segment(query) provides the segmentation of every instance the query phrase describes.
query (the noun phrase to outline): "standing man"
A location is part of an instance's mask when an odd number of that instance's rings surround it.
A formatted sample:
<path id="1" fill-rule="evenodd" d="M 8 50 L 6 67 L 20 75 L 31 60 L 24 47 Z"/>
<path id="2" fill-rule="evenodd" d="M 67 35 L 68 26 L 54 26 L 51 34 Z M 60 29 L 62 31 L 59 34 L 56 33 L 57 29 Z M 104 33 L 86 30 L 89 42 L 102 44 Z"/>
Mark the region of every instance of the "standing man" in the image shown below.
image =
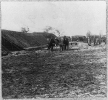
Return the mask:
<path id="1" fill-rule="evenodd" d="M 60 38 L 59 44 L 60 48 L 60 51 L 63 51 L 64 49 L 63 38 Z"/>
<path id="2" fill-rule="evenodd" d="M 48 48 L 52 50 L 50 51 L 53 51 L 53 48 L 55 44 L 54 38 L 52 37 L 51 37 Z"/>
<path id="3" fill-rule="evenodd" d="M 70 39 L 66 38 L 66 48 L 68 51 L 69 47 L 69 40 Z"/>
<path id="4" fill-rule="evenodd" d="M 65 36 L 64 35 L 63 42 L 64 46 L 64 50 L 67 50 L 69 47 L 69 41 L 67 37 Z"/>
<path id="5" fill-rule="evenodd" d="M 66 50 L 66 36 L 64 36 L 63 39 L 64 50 Z"/>

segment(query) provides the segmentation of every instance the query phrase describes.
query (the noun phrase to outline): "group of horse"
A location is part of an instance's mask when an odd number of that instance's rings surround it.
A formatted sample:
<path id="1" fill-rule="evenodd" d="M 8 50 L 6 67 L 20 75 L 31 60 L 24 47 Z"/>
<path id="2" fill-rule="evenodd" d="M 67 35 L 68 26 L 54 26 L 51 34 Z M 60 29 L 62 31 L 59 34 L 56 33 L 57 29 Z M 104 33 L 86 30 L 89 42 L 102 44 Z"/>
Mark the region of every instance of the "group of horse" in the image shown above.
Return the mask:
<path id="1" fill-rule="evenodd" d="M 48 43 L 48 50 L 54 51 L 54 48 L 55 46 L 60 48 L 60 51 L 67 50 L 69 49 L 69 39 L 65 36 L 62 38 L 51 38 Z"/>

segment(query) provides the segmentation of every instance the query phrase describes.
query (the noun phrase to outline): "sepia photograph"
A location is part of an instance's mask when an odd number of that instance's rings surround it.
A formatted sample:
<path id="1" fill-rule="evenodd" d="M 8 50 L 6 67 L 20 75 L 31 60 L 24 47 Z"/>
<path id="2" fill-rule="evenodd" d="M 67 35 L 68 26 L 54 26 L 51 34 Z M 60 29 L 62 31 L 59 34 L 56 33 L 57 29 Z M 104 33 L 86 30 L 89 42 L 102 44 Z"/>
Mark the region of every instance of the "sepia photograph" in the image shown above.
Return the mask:
<path id="1" fill-rule="evenodd" d="M 30 1 L 19 1 L 2 1 L 1 4 L 1 87 L 2 99 L 51 99 L 52 98 L 56 100 L 58 99 L 61 100 L 69 99 L 70 100 L 107 100 L 107 48 L 106 15 L 107 15 L 106 10 L 106 1 L 87 1 L 79 0 L 75 1 L 55 0 L 51 1 L 47 0 L 41 1 L 42 0 Z"/>

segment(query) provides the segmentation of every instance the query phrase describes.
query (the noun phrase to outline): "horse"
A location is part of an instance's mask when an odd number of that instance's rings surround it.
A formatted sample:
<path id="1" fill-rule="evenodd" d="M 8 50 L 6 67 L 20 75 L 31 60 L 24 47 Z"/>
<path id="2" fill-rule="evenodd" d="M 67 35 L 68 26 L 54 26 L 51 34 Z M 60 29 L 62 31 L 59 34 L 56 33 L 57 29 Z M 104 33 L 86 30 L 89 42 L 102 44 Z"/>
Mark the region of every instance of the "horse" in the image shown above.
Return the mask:
<path id="1" fill-rule="evenodd" d="M 54 45 L 55 47 L 55 40 L 52 38 L 51 38 L 48 44 L 48 50 L 54 51 L 53 50 Z"/>

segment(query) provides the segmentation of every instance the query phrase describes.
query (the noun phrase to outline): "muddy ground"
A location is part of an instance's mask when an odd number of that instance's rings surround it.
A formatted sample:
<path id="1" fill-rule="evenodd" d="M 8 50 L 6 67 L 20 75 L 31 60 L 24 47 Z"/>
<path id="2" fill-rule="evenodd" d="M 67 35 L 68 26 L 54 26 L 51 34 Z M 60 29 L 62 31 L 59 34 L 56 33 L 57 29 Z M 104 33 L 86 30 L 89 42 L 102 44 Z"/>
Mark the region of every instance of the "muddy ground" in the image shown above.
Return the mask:
<path id="1" fill-rule="evenodd" d="M 45 50 L 38 52 L 30 51 L 26 53 L 23 55 L 12 56 L 4 57 L 2 59 L 2 94 L 3 98 L 54 98 L 61 98 L 88 97 L 106 97 L 107 93 L 107 68 L 106 51 L 106 47 L 104 46 L 98 46 L 96 47 L 90 47 L 87 49 L 74 50 L 62 51 L 63 52 L 57 51 L 49 52 Z"/>

